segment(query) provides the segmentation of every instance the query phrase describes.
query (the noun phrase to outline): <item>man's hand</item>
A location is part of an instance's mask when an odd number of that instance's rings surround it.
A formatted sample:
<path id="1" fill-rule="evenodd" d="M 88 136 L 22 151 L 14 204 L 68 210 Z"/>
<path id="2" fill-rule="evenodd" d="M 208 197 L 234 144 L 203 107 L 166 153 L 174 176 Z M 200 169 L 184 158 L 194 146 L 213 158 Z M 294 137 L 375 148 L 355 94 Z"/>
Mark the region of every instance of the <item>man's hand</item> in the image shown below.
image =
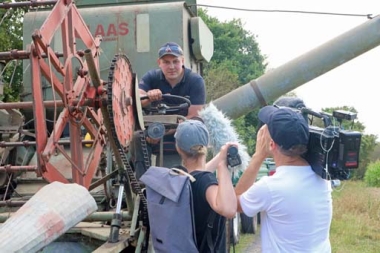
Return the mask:
<path id="1" fill-rule="evenodd" d="M 237 145 L 236 143 L 228 142 L 226 144 L 221 147 L 218 158 L 219 158 L 218 167 L 224 168 L 223 167 L 227 168 L 227 153 L 228 149 L 230 146 L 234 146 L 237 147 Z"/>
<path id="2" fill-rule="evenodd" d="M 177 129 L 168 129 L 167 131 L 166 129 L 165 135 L 171 135 L 175 134 L 176 130 Z"/>
<path id="3" fill-rule="evenodd" d="M 161 90 L 157 89 L 152 89 L 154 90 L 150 90 L 145 94 L 150 98 L 148 99 L 152 102 L 153 101 L 158 101 L 162 99 L 162 94 Z"/>
<path id="4" fill-rule="evenodd" d="M 155 144 L 159 143 L 161 139 L 155 139 L 148 137 L 146 137 L 146 141 L 150 144 Z"/>
<path id="5" fill-rule="evenodd" d="M 264 160 L 269 154 L 269 150 L 271 139 L 267 125 L 263 125 L 260 129 L 257 134 L 256 147 L 255 155 L 260 159 Z"/>
<path id="6" fill-rule="evenodd" d="M 269 156 L 270 152 L 269 153 L 270 142 L 272 142 L 267 125 L 263 125 L 260 129 L 257 134 L 256 145 L 256 152 L 252 155 L 251 160 L 248 166 L 240 178 L 235 188 L 236 195 L 238 196 L 242 194 L 250 188 L 256 180 L 258 172 L 264 159 Z M 238 209 L 241 213 L 241 208 L 238 200 Z"/>

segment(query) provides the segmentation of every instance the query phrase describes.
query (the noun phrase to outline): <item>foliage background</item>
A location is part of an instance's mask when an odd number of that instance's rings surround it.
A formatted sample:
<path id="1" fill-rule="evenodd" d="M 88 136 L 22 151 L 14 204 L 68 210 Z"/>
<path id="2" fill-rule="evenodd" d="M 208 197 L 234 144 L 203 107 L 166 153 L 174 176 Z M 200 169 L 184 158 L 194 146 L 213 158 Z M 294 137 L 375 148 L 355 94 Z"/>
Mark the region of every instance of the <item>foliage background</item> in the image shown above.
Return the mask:
<path id="1" fill-rule="evenodd" d="M 368 167 L 365 173 L 364 180 L 368 186 L 373 187 L 380 187 L 380 160 L 375 161 L 377 162 L 373 162 L 369 163 Z"/>
<path id="2" fill-rule="evenodd" d="M 206 10 L 199 9 L 199 15 L 206 23 L 214 35 L 214 53 L 210 62 L 203 65 L 203 75 L 206 81 L 208 102 L 212 101 L 221 96 L 257 78 L 266 72 L 266 57 L 261 53 L 260 48 L 255 35 L 244 29 L 244 25 L 240 19 L 235 19 L 226 22 L 222 22 L 215 18 L 208 15 Z M 9 52 L 12 50 L 22 50 L 22 18 L 26 9 L 19 8 L 15 9 L 0 9 L 0 52 Z M 0 99 L 5 102 L 10 101 L 19 101 L 23 83 L 22 76 L 22 60 L 4 60 L 0 61 L 0 81 L 4 83 L 4 92 Z M 253 108 L 253 111 L 233 121 L 236 128 L 241 138 L 247 147 L 250 154 L 254 154 L 255 146 L 256 134 L 258 123 L 257 113 L 260 108 Z M 364 177 L 367 165 L 372 161 L 376 161 L 380 156 L 380 148 L 376 141 L 377 136 L 364 134 L 361 139 L 360 160 L 360 167 L 352 172 L 352 176 L 357 179 L 363 179 Z M 344 122 L 342 126 L 346 129 L 364 132 L 366 125 L 356 120 L 353 124 Z M 341 109 L 350 111 L 357 112 L 355 108 L 342 105 L 341 107 L 331 108 L 324 108 L 323 111 L 330 112 L 337 109 Z M 288 96 L 296 96 L 296 93 L 289 93 Z M 270 105 L 276 98 L 271 101 L 267 101 Z"/>
<path id="3" fill-rule="evenodd" d="M 12 8 L 8 9 L 0 9 L 0 52 L 9 52 L 12 50 L 22 50 L 23 46 L 22 35 L 22 18 L 24 14 L 25 10 L 21 8 Z M 19 96 L 22 91 L 22 60 L 6 60 L 4 61 L 0 60 L 0 82 L 4 83 L 4 87 L 3 95 L 1 95 L 1 100 L 5 102 L 10 101 L 19 101 Z"/>
<path id="4" fill-rule="evenodd" d="M 244 25 L 240 19 L 235 19 L 225 22 L 221 22 L 217 18 L 209 16 L 207 12 L 201 9 L 199 14 L 211 30 L 214 36 L 214 54 L 210 62 L 204 65 L 204 76 L 207 87 L 207 92 L 208 102 L 213 100 L 248 82 L 261 76 L 266 72 L 266 57 L 261 53 L 260 48 L 253 34 L 244 29 Z M 244 143 L 247 147 L 250 154 L 254 154 L 255 148 L 257 127 L 259 123 L 257 116 L 259 108 L 253 108 L 252 112 L 246 115 L 234 120 L 234 125 Z M 377 136 L 362 134 L 359 158 L 360 160 L 358 169 L 352 170 L 351 177 L 358 179 L 363 179 L 368 164 L 375 159 L 379 158 L 380 154 L 379 148 L 376 157 L 371 156 L 377 145 Z M 355 120 L 354 122 L 348 121 L 342 122 L 341 127 L 342 129 L 364 133 L 366 127 L 362 122 Z M 339 107 L 329 108 L 324 108 L 321 110 L 330 114 L 335 110 L 343 110 L 358 113 L 355 108 L 343 105 Z M 321 120 L 317 119 L 313 121 L 313 125 L 324 127 Z M 283 96 L 289 96 L 296 97 L 297 93 L 291 92 Z M 266 102 L 271 105 L 277 98 Z M 306 105 L 308 101 L 304 101 Z"/>

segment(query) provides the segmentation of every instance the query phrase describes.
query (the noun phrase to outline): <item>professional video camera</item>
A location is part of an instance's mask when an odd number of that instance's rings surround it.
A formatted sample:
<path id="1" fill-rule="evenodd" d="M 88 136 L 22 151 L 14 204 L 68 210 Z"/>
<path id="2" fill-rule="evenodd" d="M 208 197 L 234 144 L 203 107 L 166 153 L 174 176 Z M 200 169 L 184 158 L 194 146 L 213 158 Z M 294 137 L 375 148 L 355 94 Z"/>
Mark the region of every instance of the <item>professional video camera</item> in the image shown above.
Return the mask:
<path id="1" fill-rule="evenodd" d="M 308 151 L 304 157 L 311 163 L 314 171 L 324 179 L 334 179 L 345 180 L 349 178 L 351 169 L 356 169 L 359 165 L 359 157 L 361 138 L 361 133 L 356 131 L 344 130 L 342 127 L 342 120 L 348 120 L 353 121 L 358 114 L 341 110 L 333 111 L 332 115 L 324 112 L 318 113 L 307 108 L 301 108 L 300 111 L 310 122 L 309 116 L 315 116 L 322 119 L 325 128 L 309 125 L 309 138 Z M 336 120 L 338 123 L 338 127 L 332 122 Z"/>
<path id="2" fill-rule="evenodd" d="M 345 180 L 349 178 L 351 169 L 356 169 L 359 165 L 359 157 L 361 138 L 361 133 L 356 131 L 344 130 L 342 124 L 343 119 L 352 121 L 356 119 L 357 114 L 352 112 L 341 110 L 336 110 L 331 114 L 324 112 L 316 112 L 306 107 L 301 99 L 290 97 L 284 97 L 277 100 L 274 104 L 279 107 L 288 107 L 301 113 L 308 122 L 309 126 L 309 140 L 307 153 L 304 155 L 316 173 L 324 179 L 334 179 Z M 314 117 L 320 118 L 323 122 L 324 127 L 320 127 L 312 125 Z"/>

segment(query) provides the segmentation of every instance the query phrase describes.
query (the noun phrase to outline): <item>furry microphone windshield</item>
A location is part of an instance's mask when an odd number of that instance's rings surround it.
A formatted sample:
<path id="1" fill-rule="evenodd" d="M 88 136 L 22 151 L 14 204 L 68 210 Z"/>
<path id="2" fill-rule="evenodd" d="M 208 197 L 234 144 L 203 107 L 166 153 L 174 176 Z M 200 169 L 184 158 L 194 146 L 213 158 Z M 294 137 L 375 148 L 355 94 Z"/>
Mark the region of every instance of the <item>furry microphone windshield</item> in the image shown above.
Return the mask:
<path id="1" fill-rule="evenodd" d="M 214 104 L 210 102 L 210 103 L 199 112 L 199 114 L 204 122 L 209 132 L 211 148 L 214 156 L 218 153 L 220 149 L 224 144 L 228 142 L 232 142 L 237 143 L 238 147 L 238 152 L 240 156 L 241 160 L 241 164 L 235 167 L 229 167 L 234 179 L 238 178 L 246 168 L 248 165 L 251 157 L 247 152 L 247 148 L 242 142 L 238 134 L 232 124 L 232 121 L 227 117 L 219 110 L 218 110 Z"/>

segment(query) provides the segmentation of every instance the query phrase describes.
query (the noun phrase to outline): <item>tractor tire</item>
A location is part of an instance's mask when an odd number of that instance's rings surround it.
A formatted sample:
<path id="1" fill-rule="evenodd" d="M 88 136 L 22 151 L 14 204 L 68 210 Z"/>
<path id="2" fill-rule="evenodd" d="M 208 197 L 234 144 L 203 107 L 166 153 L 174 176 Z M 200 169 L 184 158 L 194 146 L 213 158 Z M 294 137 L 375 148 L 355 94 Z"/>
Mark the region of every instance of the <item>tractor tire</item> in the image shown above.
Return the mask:
<path id="1" fill-rule="evenodd" d="M 249 217 L 243 213 L 240 214 L 241 226 L 241 232 L 244 234 L 253 234 L 257 233 L 258 229 L 258 222 L 257 215 L 256 215 L 253 217 Z"/>
<path id="2" fill-rule="evenodd" d="M 227 252 L 225 253 L 235 252 L 235 245 L 239 242 L 240 236 L 240 215 L 237 213 L 233 219 L 227 219 L 226 222 L 226 246 Z"/>
<path id="3" fill-rule="evenodd" d="M 232 223 L 230 227 L 231 229 L 231 242 L 235 245 L 239 242 L 240 236 L 240 217 L 239 213 L 236 213 L 234 217 L 231 221 L 231 223 Z"/>

